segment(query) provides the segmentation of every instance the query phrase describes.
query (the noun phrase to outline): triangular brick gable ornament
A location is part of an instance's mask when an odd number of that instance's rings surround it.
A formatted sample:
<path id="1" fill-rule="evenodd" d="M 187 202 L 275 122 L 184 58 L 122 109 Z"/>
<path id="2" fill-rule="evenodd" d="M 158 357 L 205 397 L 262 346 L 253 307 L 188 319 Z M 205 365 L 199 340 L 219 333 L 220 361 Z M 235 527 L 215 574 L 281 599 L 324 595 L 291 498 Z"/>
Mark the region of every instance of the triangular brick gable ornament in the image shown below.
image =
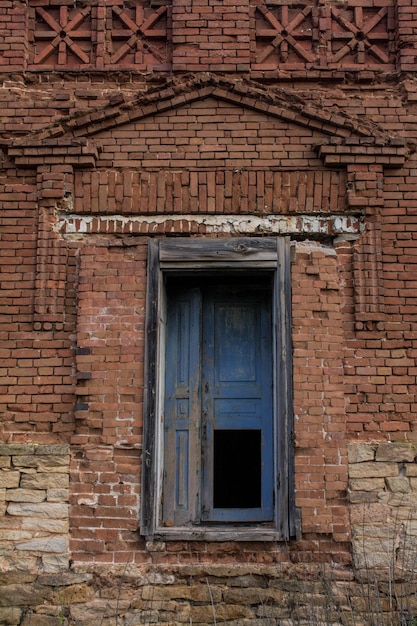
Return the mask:
<path id="1" fill-rule="evenodd" d="M 58 238 L 52 227 L 57 207 L 70 207 L 74 193 L 74 170 L 84 169 L 93 170 L 99 154 L 93 138 L 112 129 L 143 121 L 150 117 L 210 98 L 254 111 L 287 124 L 307 128 L 312 135 L 318 134 L 315 150 L 326 166 L 346 172 L 347 182 L 344 198 L 344 210 L 349 214 L 361 214 L 365 216 L 365 232 L 355 243 L 353 261 L 356 324 L 359 330 L 368 324 L 381 326 L 383 315 L 380 304 L 381 247 L 380 234 L 380 212 L 384 202 L 382 181 L 384 168 L 401 167 L 410 151 L 403 139 L 389 137 L 370 120 L 361 120 L 326 109 L 312 100 L 306 101 L 296 94 L 282 89 L 270 90 L 250 81 L 234 81 L 205 73 L 172 80 L 152 89 L 128 102 L 121 97 L 103 109 L 72 117 L 28 137 L 20 138 L 9 146 L 8 153 L 18 166 L 38 167 L 38 191 L 39 213 L 37 297 L 35 301 L 35 318 L 41 323 L 52 323 L 62 315 L 63 306 L 58 304 L 62 295 L 62 276 L 53 281 L 50 276 L 56 272 L 59 247 Z M 144 181 L 134 178 L 141 176 L 139 172 L 131 172 L 132 184 L 142 185 Z M 163 189 L 165 210 L 171 206 L 166 185 Z M 190 185 L 190 179 L 183 176 L 183 186 Z M 97 207 L 90 214 L 99 214 L 101 208 Z M 103 171 L 104 186 L 109 184 Z M 171 189 L 177 184 L 171 180 Z M 222 195 L 214 192 L 214 198 Z"/>
<path id="2" fill-rule="evenodd" d="M 74 148 L 81 145 L 75 138 L 86 138 L 113 128 L 136 121 L 210 97 L 281 119 L 286 122 L 305 127 L 333 136 L 342 137 L 358 136 L 359 137 L 384 136 L 383 132 L 371 120 L 365 121 L 344 114 L 336 113 L 311 99 L 306 101 L 293 91 L 281 89 L 272 90 L 252 81 L 242 79 L 235 81 L 209 73 L 203 73 L 170 80 L 139 95 L 134 99 L 126 101 L 122 95 L 112 99 L 106 107 L 84 114 L 79 114 L 27 137 L 20 138 L 15 141 L 9 152 L 11 156 L 18 157 L 18 147 L 22 147 L 22 157 L 26 146 L 43 145 L 53 150 L 55 140 L 57 149 L 64 146 L 63 141 L 70 141 L 74 138 Z"/>

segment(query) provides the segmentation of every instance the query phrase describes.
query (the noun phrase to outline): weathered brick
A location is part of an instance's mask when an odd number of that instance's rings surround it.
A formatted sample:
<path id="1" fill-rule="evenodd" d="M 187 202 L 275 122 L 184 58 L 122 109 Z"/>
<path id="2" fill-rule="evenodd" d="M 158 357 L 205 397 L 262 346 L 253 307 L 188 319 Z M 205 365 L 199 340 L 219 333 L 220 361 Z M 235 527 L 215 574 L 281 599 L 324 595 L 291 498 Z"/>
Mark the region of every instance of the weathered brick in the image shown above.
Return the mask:
<path id="1" fill-rule="evenodd" d="M 157 563 L 161 566 L 135 607 L 156 622 L 209 621 L 220 596 L 224 602 L 220 619 L 290 619 L 283 594 L 266 588 L 291 561 L 349 563 L 351 534 L 356 566 L 365 566 L 363 545 L 372 565 L 384 567 L 390 551 L 383 520 L 409 516 L 415 503 L 416 321 L 415 157 L 417 92 L 411 74 L 416 69 L 417 11 L 412 0 L 332 2 L 236 4 L 235 0 L 189 0 L 152 7 L 140 2 L 70 4 L 45 0 L 20 4 L 0 1 L 0 65 L 4 72 L 2 87 L 3 156 L 0 187 L 2 217 L 0 330 L 2 442 L 0 446 L 1 529 L 24 533 L 25 560 L 16 554 L 14 539 L 2 553 L 2 567 L 35 572 L 39 562 L 46 573 L 67 569 L 67 500 L 70 504 L 71 561 L 75 564 Z M 281 235 L 294 237 L 291 272 L 295 475 L 295 497 L 305 538 L 285 545 L 167 541 L 146 545 L 136 530 L 141 495 L 147 242 L 149 237 L 219 237 Z M 92 600 L 96 591 L 70 587 L 66 598 L 77 605 L 79 622 L 100 621 L 105 610 L 117 610 L 106 598 Z M 174 565 L 190 563 L 199 581 L 174 580 Z M 42 608 L 45 596 L 18 589 L 21 602 Z M 225 562 L 222 582 L 213 588 L 208 563 Z M 356 510 L 349 524 L 349 507 L 361 501 L 368 526 L 362 527 Z M 61 33 L 72 22 L 75 44 L 70 46 Z M 255 571 L 259 564 L 271 563 L 273 573 L 258 575 Z M 252 584 L 237 576 L 239 562 L 246 568 Z M 131 574 L 141 588 L 149 571 Z M 45 624 L 46 612 L 30 618 Z M 23 612 L 6 618 L 22 622 Z"/>

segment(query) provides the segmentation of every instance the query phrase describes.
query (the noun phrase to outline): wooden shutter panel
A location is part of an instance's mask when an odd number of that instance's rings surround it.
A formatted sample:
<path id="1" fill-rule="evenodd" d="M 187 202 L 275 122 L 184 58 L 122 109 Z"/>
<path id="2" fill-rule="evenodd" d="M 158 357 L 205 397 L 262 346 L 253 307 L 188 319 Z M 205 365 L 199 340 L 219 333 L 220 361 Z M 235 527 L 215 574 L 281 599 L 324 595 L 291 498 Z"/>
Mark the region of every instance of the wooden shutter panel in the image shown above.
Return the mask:
<path id="1" fill-rule="evenodd" d="M 175 293 L 168 293 L 166 348 L 165 406 L 164 415 L 164 469 L 163 492 L 163 522 L 165 526 L 174 526 L 183 525 L 195 521 L 197 516 L 196 506 L 197 502 L 199 459 L 199 433 L 200 417 L 199 413 L 200 353 L 200 292 L 196 289 L 185 289 Z"/>
<path id="2" fill-rule="evenodd" d="M 226 522 L 273 521 L 273 438 L 271 289 L 259 289 L 254 286 L 235 286 L 216 287 L 206 291 L 203 302 L 203 364 L 202 385 L 203 418 L 205 422 L 203 445 L 203 503 L 202 520 Z M 257 472 L 258 487 L 253 487 L 260 501 L 249 503 L 250 485 Z M 221 449 L 225 459 L 215 463 L 216 448 Z M 224 495 L 216 500 L 216 483 L 220 483 L 220 490 L 224 490 Z"/>

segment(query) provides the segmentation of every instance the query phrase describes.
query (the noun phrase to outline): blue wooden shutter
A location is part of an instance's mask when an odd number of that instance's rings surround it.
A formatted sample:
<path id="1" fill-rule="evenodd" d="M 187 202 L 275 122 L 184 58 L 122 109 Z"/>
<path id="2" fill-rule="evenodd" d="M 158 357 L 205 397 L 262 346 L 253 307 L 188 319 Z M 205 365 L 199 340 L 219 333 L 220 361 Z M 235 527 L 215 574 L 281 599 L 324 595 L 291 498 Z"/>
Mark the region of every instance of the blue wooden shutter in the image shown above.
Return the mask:
<path id="1" fill-rule="evenodd" d="M 274 516 L 273 485 L 274 466 L 273 459 L 272 346 L 271 290 L 228 285 L 221 287 L 206 289 L 203 305 L 202 411 L 204 424 L 202 445 L 203 461 L 202 519 L 207 521 L 228 522 L 243 522 L 272 521 Z"/>
<path id="2" fill-rule="evenodd" d="M 177 526 L 195 522 L 198 518 L 197 506 L 198 502 L 198 480 L 200 457 L 199 435 L 201 422 L 200 417 L 200 291 L 196 289 L 172 289 L 167 298 L 166 366 L 165 385 L 163 511 L 163 522 L 165 526 Z"/>

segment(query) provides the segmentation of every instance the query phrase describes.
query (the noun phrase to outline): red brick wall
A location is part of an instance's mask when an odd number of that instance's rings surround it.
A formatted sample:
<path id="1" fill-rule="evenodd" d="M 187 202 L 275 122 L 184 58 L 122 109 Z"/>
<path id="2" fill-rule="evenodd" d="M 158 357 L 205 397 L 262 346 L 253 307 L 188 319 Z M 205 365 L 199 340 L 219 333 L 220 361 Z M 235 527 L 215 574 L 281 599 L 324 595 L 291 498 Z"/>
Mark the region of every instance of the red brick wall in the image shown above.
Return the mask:
<path id="1" fill-rule="evenodd" d="M 71 443 L 70 546 L 73 561 L 173 563 L 199 559 L 267 563 L 289 558 L 286 545 L 171 543 L 147 546 L 137 533 L 143 420 L 144 319 L 147 242 L 150 236 L 291 235 L 295 246 L 291 273 L 294 362 L 295 498 L 301 513 L 302 540 L 290 543 L 291 559 L 349 559 L 347 442 L 416 441 L 416 374 L 416 159 L 415 155 L 417 99 L 414 75 L 417 64 L 417 16 L 411 0 L 379 2 L 362 9 L 355 3 L 311 2 L 301 15 L 298 5 L 198 3 L 163 5 L 156 9 L 145 3 L 87 3 L 82 8 L 64 3 L 65 11 L 40 0 L 26 4 L 3 2 L 0 15 L 0 48 L 2 135 L 1 207 L 0 398 L 3 443 Z M 53 28 L 66 29 L 66 15 L 79 22 L 56 44 Z M 344 50 L 344 34 L 362 30 L 351 49 Z M 371 32 L 374 49 L 362 44 Z"/>

